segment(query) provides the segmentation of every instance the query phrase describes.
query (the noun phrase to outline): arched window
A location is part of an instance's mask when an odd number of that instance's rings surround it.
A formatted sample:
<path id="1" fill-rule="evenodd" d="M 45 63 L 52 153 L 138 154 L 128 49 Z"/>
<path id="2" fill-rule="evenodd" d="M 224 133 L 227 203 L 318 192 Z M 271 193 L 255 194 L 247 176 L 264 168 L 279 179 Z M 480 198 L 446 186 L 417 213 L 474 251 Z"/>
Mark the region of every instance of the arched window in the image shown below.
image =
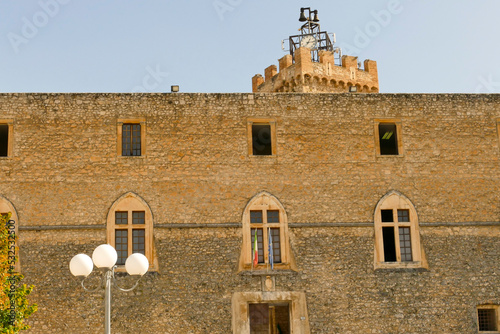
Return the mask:
<path id="1" fill-rule="evenodd" d="M 113 203 L 108 214 L 107 221 L 107 237 L 108 243 L 116 249 L 118 256 L 117 265 L 124 265 L 127 257 L 134 253 L 142 253 L 148 258 L 150 265 L 150 270 L 156 267 L 153 255 L 154 251 L 153 242 L 153 219 L 151 210 L 145 201 L 134 193 L 129 192 L 121 197 Z"/>
<path id="2" fill-rule="evenodd" d="M 271 253 L 273 262 L 274 269 L 293 269 L 293 265 L 292 256 L 289 245 L 287 217 L 283 207 L 277 198 L 266 192 L 262 192 L 253 197 L 249 202 L 244 210 L 242 223 L 243 229 L 243 244 L 240 259 L 240 270 L 261 269 L 270 269 L 271 260 Z M 255 244 L 257 244 L 257 263 L 254 265 L 255 249 Z M 254 242 L 257 237 L 257 243 Z"/>
<path id="3" fill-rule="evenodd" d="M 420 236 L 418 218 L 417 213 L 412 203 L 403 195 L 396 191 L 392 191 L 384 196 L 379 202 L 376 207 L 374 220 L 375 230 L 375 268 L 392 268 L 396 267 L 411 268 L 416 268 L 427 267 L 427 263 L 425 257 L 420 241 Z"/>
<path id="4" fill-rule="evenodd" d="M 19 241 L 19 236 L 18 232 L 19 222 L 17 213 L 12 203 L 5 198 L 1 196 L 0 197 L 0 214 L 6 214 L 10 212 L 11 214 L 10 223 L 8 223 L 10 228 L 13 226 L 14 231 Z M 17 260 L 15 266 L 15 271 L 20 272 L 20 261 L 18 247 L 18 242 L 16 242 L 16 245 L 15 256 L 17 256 Z"/>

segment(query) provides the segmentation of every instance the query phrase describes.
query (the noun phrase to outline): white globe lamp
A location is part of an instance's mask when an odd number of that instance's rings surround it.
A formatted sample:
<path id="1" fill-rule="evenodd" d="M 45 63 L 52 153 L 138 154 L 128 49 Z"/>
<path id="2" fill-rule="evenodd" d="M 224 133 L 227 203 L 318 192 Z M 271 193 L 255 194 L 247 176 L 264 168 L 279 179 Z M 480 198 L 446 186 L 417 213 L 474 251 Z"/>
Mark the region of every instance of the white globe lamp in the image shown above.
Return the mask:
<path id="1" fill-rule="evenodd" d="M 78 254 L 73 257 L 70 262 L 70 272 L 75 276 L 80 277 L 86 277 L 92 272 L 93 268 L 93 264 L 92 260 L 88 255 L 84 254 Z"/>
<path id="2" fill-rule="evenodd" d="M 148 270 L 149 266 L 149 262 L 147 258 L 143 254 L 139 253 L 134 253 L 128 257 L 125 263 L 125 267 L 128 274 L 131 275 L 139 275 L 141 276 L 145 274 Z"/>
<path id="3" fill-rule="evenodd" d="M 96 267 L 101 268 L 106 268 L 110 269 L 116 264 L 117 258 L 117 253 L 115 249 L 111 245 L 107 244 L 102 244 L 95 249 L 92 255 L 92 259 Z"/>

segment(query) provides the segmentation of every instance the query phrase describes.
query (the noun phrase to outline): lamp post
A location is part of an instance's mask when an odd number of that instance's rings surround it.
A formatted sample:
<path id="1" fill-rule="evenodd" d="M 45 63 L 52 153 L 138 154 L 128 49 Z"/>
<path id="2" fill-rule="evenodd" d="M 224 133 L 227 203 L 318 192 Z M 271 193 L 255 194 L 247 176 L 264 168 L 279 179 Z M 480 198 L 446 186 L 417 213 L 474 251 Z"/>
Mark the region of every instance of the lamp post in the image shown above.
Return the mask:
<path id="1" fill-rule="evenodd" d="M 116 287 L 120 290 L 125 292 L 130 291 L 137 287 L 140 279 L 147 271 L 149 267 L 149 263 L 147 259 L 143 254 L 135 253 L 128 257 L 125 263 L 125 267 L 128 274 L 134 276 L 139 276 L 133 287 L 129 289 L 122 288 L 117 285 L 114 273 L 116 268 L 117 254 L 116 250 L 110 244 L 102 244 L 95 249 L 92 255 L 92 260 L 87 254 L 79 254 L 74 256 L 70 262 L 70 271 L 75 276 L 81 278 L 81 285 L 85 291 L 93 292 L 104 286 L 105 290 L 105 325 L 104 323 L 105 334 L 110 334 L 111 292 L 111 288 L 114 281 Z M 85 287 L 84 282 L 93 269 L 94 264 L 103 273 L 100 286 L 94 289 L 89 289 Z"/>

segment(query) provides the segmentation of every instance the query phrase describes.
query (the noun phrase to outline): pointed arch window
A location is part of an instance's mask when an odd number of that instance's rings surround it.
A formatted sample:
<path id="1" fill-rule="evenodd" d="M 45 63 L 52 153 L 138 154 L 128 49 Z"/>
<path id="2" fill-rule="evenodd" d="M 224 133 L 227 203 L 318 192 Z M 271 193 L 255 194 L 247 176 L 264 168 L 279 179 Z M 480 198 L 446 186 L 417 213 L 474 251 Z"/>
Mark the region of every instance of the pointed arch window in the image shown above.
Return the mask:
<path id="1" fill-rule="evenodd" d="M 420 240 L 419 226 L 417 213 L 412 203 L 403 195 L 397 192 L 393 191 L 383 197 L 376 206 L 374 221 L 375 231 L 375 268 L 417 268 L 428 267 Z"/>
<path id="2" fill-rule="evenodd" d="M 148 258 L 150 265 L 150 270 L 155 268 L 155 262 L 153 258 L 154 249 L 153 248 L 153 220 L 152 213 L 147 203 L 138 196 L 132 193 L 128 193 L 118 199 L 112 206 L 108 214 L 107 223 L 107 237 L 108 243 L 114 247 L 118 254 L 117 266 L 124 265 L 127 257 L 134 253 L 140 253 L 144 255 Z"/>
<path id="3" fill-rule="evenodd" d="M 293 258 L 290 250 L 289 243 L 287 217 L 285 210 L 277 198 L 268 193 L 264 192 L 253 197 L 249 202 L 244 210 L 242 223 L 243 229 L 243 242 L 240 259 L 239 270 L 264 269 L 270 269 L 271 257 L 275 269 L 294 269 Z M 257 244 L 257 260 L 254 265 L 255 251 L 255 244 Z"/>

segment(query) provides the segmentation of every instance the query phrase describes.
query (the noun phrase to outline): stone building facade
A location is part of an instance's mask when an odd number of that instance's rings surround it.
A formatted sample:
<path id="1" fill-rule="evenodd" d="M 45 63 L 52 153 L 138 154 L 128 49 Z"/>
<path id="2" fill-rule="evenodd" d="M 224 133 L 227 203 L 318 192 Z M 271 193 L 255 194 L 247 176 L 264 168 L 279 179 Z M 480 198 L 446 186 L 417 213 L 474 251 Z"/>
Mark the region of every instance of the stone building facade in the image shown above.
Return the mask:
<path id="1" fill-rule="evenodd" d="M 498 322 L 500 299 L 500 144 L 500 95 L 436 94 L 305 94 L 301 93 L 205 94 L 98 94 L 0 94 L 0 122 L 10 130 L 2 142 L 8 151 L 0 160 L 0 207 L 14 210 L 18 221 L 20 262 L 26 283 L 36 285 L 32 298 L 40 307 L 29 321 L 33 328 L 27 333 L 101 333 L 103 329 L 103 293 L 85 293 L 67 267 L 75 253 L 90 254 L 98 244 L 118 242 L 114 233 L 122 228 L 120 219 L 135 212 L 144 212 L 140 227 L 151 267 L 136 290 L 126 293 L 113 291 L 112 333 L 251 333 L 257 333 L 271 321 L 285 333 L 479 333 Z M 259 232 L 259 260 L 253 265 L 254 236 Z M 139 132 L 131 148 L 123 145 L 134 130 Z M 270 269 L 269 234 L 273 241 L 274 269 Z M 118 272 L 117 278 L 123 286 L 131 285 L 130 278 Z M 87 284 L 97 284 L 91 277 Z"/>

